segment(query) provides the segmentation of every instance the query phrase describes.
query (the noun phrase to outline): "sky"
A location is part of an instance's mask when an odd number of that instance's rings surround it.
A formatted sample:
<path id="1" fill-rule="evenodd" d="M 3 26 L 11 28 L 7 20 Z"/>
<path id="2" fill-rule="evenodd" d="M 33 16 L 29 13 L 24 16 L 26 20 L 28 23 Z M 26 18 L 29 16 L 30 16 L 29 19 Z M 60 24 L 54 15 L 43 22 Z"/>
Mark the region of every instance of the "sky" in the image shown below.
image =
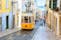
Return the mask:
<path id="1" fill-rule="evenodd" d="M 41 10 L 44 11 L 45 9 L 46 0 L 34 0 L 34 3 L 36 8 Z M 25 7 L 25 6 L 23 2 L 22 6 L 23 4 L 22 9 L 24 12 L 26 8 Z"/>
<path id="2" fill-rule="evenodd" d="M 35 3 L 37 4 L 35 4 L 37 8 L 41 10 L 45 10 L 45 8 L 46 0 L 35 0 Z"/>

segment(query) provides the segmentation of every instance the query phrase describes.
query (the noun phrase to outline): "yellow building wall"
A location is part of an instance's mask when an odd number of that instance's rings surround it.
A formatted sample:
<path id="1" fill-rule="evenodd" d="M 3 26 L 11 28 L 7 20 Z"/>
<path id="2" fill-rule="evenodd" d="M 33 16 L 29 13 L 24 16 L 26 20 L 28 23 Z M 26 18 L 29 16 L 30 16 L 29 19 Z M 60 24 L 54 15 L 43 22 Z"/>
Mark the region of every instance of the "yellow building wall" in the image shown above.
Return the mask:
<path id="1" fill-rule="evenodd" d="M 11 9 L 11 1 L 9 0 L 0 0 L 0 13 L 9 12 Z M 6 8 L 7 5 L 8 8 Z M 8 2 L 7 3 L 7 1 L 8 1 Z"/>

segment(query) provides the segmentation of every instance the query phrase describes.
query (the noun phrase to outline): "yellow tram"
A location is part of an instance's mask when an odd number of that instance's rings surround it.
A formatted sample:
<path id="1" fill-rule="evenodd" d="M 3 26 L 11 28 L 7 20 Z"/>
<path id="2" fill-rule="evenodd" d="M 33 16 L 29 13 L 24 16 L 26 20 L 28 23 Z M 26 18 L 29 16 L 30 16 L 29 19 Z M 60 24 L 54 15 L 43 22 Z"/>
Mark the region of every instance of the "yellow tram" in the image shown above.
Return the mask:
<path id="1" fill-rule="evenodd" d="M 22 11 L 21 22 L 21 28 L 24 29 L 33 29 L 35 25 L 35 14 L 34 16 L 35 12 L 34 14 L 33 2 L 32 0 L 26 0 L 24 4 L 24 5 L 26 9 L 25 11 Z"/>
<path id="2" fill-rule="evenodd" d="M 25 29 L 34 29 L 35 24 L 34 19 L 34 15 L 30 14 L 22 14 L 21 21 L 21 25 L 22 27 L 20 28 Z"/>

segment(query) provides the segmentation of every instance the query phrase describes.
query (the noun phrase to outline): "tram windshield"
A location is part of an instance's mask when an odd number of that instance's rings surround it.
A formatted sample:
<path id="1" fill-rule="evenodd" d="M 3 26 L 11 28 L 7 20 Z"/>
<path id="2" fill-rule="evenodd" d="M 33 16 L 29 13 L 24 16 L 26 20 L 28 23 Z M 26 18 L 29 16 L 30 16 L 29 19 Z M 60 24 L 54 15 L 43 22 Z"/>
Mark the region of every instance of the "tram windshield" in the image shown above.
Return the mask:
<path id="1" fill-rule="evenodd" d="M 23 17 L 22 18 L 22 23 L 31 23 L 32 21 L 31 17 L 32 18 L 33 17 L 27 16 Z"/>

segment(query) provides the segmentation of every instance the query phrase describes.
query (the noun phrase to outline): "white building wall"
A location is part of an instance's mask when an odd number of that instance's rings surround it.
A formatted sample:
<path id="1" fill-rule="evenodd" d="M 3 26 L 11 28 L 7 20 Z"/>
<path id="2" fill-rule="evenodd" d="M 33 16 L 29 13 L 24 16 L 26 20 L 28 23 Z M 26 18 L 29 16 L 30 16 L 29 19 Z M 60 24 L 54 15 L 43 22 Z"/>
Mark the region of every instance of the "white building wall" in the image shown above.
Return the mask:
<path id="1" fill-rule="evenodd" d="M 9 22 L 9 28 L 10 30 L 13 26 L 13 15 L 12 11 L 10 12 L 9 13 L 9 20 L 8 18 Z"/>
<path id="2" fill-rule="evenodd" d="M 18 0 L 18 4 L 19 14 L 19 26 L 18 26 L 20 29 L 21 25 L 21 20 L 22 8 L 22 0 Z"/>
<path id="3" fill-rule="evenodd" d="M 2 31 L 5 31 L 6 29 L 6 14 L 2 14 Z"/>

